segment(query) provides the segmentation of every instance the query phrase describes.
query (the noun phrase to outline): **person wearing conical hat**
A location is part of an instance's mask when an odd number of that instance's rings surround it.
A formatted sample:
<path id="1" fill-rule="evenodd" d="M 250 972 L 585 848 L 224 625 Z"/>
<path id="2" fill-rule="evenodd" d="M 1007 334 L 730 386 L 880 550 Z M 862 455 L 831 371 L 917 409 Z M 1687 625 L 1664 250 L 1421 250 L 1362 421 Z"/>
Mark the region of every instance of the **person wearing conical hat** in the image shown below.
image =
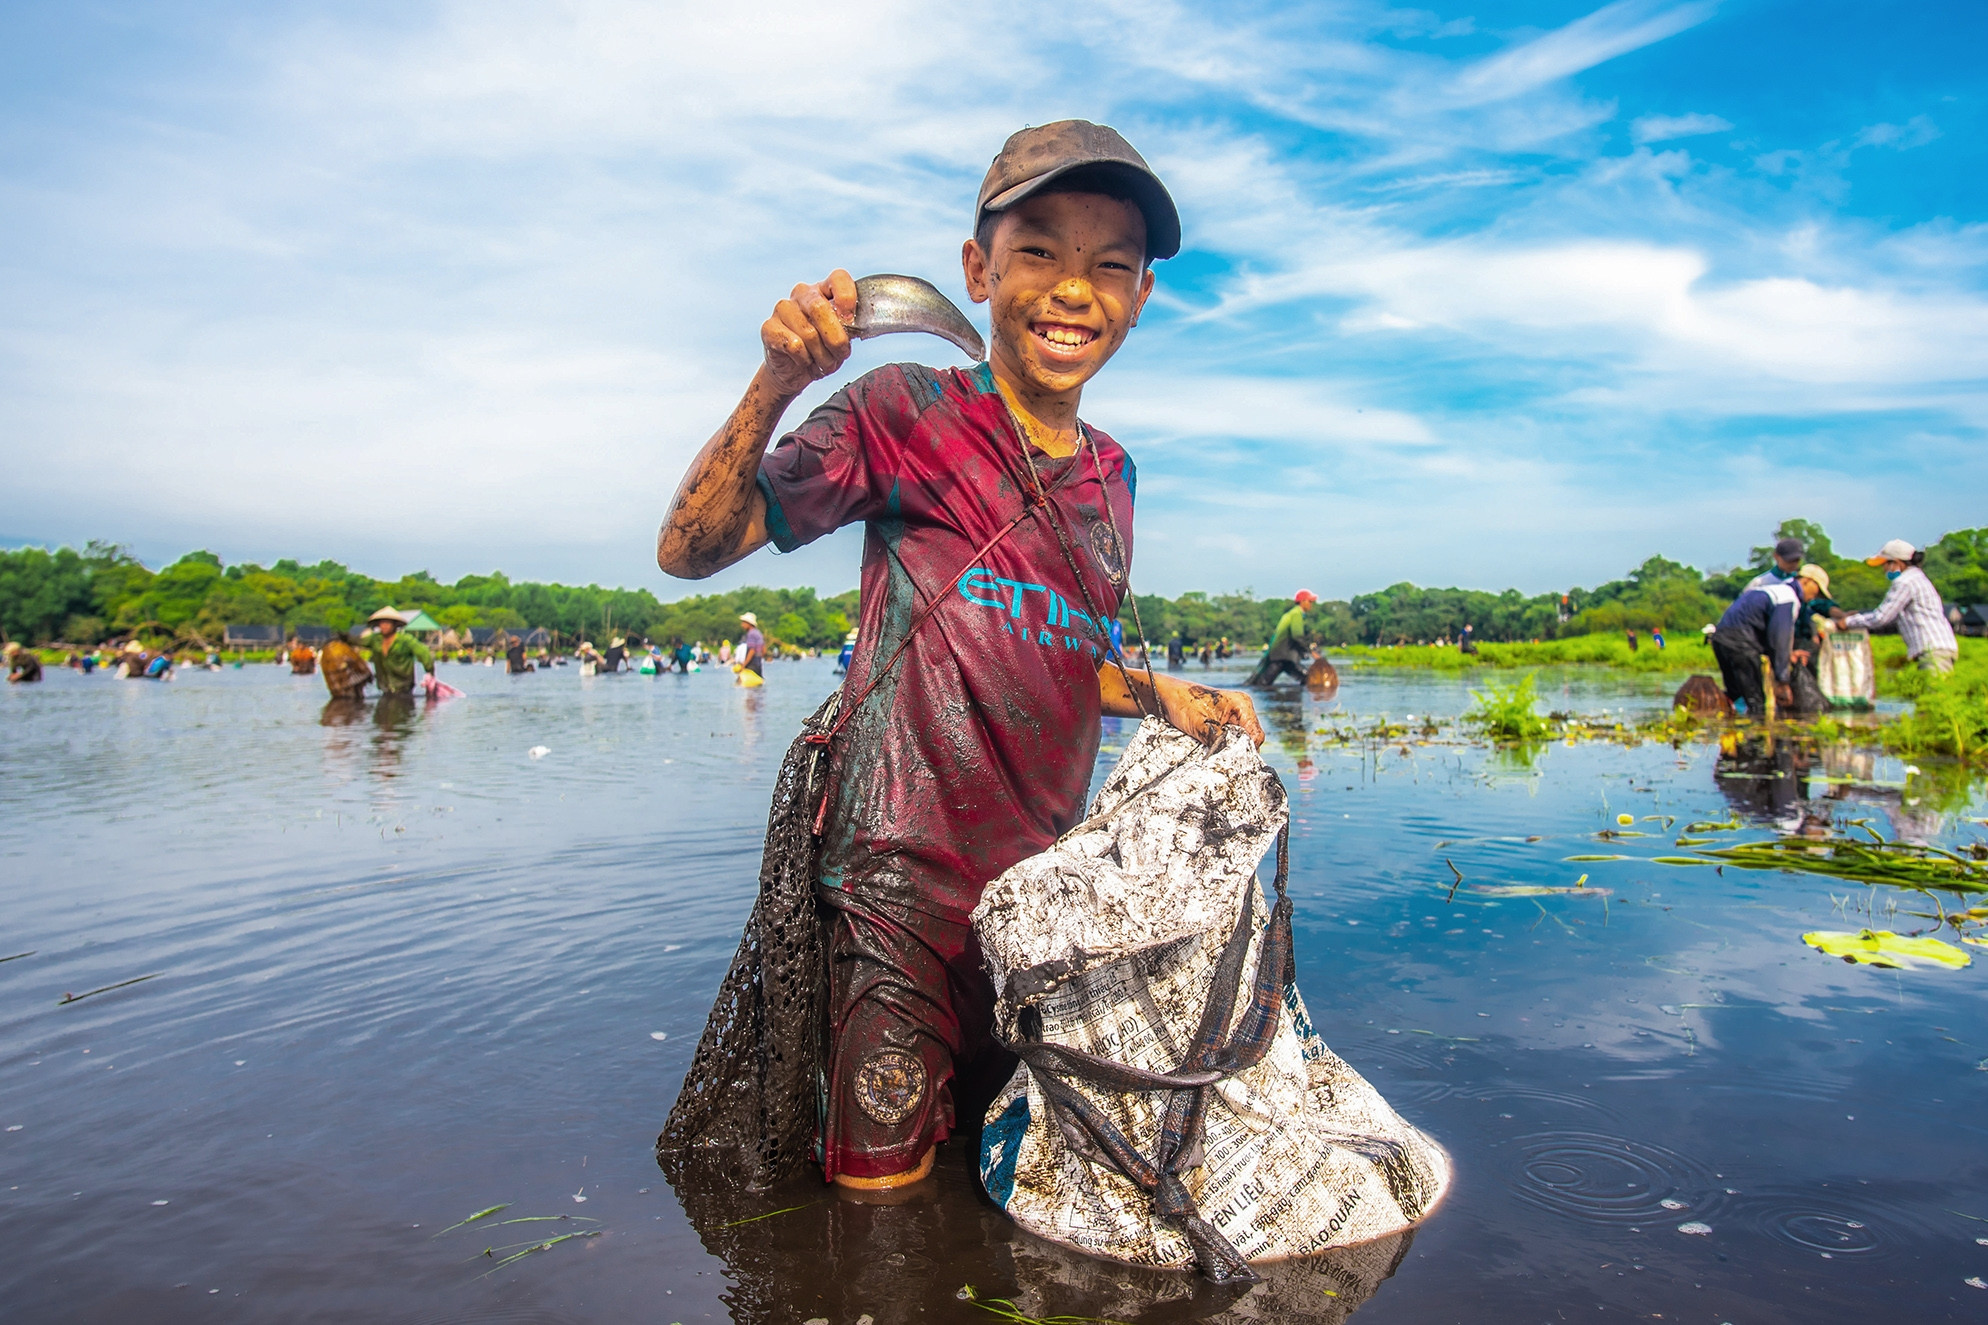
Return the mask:
<path id="1" fill-rule="evenodd" d="M 382 697 L 412 695 L 418 666 L 425 667 L 431 676 L 435 671 L 434 657 L 427 647 L 402 629 L 409 618 L 389 606 L 379 609 L 367 619 L 372 628 L 362 636 L 361 644 L 369 642 L 375 679 Z"/>

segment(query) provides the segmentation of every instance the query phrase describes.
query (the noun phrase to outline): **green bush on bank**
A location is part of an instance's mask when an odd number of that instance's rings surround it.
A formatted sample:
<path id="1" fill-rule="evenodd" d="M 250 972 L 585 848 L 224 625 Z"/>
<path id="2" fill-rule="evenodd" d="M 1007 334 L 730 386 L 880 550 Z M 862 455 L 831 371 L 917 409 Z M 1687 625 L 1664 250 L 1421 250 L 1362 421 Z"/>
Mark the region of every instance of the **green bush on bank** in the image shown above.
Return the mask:
<path id="1" fill-rule="evenodd" d="M 1332 655 L 1360 665 L 1414 667 L 1457 672 L 1485 668 L 1510 670 L 1557 666 L 1605 666 L 1642 673 L 1716 672 L 1716 663 L 1703 635 L 1695 631 L 1681 638 L 1668 636 L 1662 649 L 1645 637 L 1633 651 L 1624 637 L 1613 635 L 1582 635 L 1532 642 L 1479 644 L 1475 654 L 1464 654 L 1457 646 L 1413 645 L 1394 647 L 1356 646 L 1332 649 Z"/>
<path id="2" fill-rule="evenodd" d="M 1880 671 L 1880 693 L 1912 701 L 1911 713 L 1889 720 L 1881 730 L 1884 744 L 1899 754 L 1917 757 L 1939 756 L 1975 762 L 1988 761 L 1988 640 L 1962 639 L 1960 656 L 1952 675 L 1942 675 L 1904 666 L 1902 645 L 1896 648 L 1899 667 Z"/>

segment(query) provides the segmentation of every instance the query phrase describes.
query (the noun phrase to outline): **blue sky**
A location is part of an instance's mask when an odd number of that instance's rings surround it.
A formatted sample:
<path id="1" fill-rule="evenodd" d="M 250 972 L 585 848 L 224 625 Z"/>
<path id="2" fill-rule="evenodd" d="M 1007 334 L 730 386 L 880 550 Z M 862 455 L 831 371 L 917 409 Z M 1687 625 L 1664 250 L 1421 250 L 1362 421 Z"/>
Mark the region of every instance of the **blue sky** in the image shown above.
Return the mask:
<path id="1" fill-rule="evenodd" d="M 15 543 L 123 539 L 154 562 L 200 545 L 233 559 L 332 556 L 381 576 L 419 567 L 691 590 L 654 570 L 653 530 L 687 458 L 725 415 L 755 365 L 758 321 L 790 285 L 837 267 L 923 273 L 963 302 L 957 253 L 984 164 L 1014 127 L 1075 115 L 1116 124 L 1157 165 L 1183 207 L 1186 251 L 1162 265 L 1155 309 L 1086 396 L 1085 416 L 1126 443 L 1141 463 L 1136 581 L 1144 591 L 1358 592 L 1398 580 L 1539 591 L 1614 578 L 1654 551 L 1702 565 L 1737 561 L 1786 515 L 1820 519 L 1847 551 L 1988 522 L 1987 5 L 1635 0 L 1393 9 L 1378 5 L 678 4 L 12 5 L 0 20 L 0 538 Z M 788 558 L 762 553 L 710 583 L 854 585 L 859 542 L 847 531 Z M 855 366 L 951 354 L 937 339 L 891 338 L 862 346 Z"/>

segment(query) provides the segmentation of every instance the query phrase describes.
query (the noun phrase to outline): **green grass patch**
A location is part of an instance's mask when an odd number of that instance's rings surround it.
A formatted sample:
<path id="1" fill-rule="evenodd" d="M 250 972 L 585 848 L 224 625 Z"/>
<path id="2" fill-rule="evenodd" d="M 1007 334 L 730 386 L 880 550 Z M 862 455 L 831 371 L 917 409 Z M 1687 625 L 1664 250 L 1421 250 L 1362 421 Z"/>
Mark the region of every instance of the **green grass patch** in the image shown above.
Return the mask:
<path id="1" fill-rule="evenodd" d="M 1638 648 L 1631 651 L 1624 636 L 1595 634 L 1532 642 L 1480 643 L 1476 654 L 1465 654 L 1454 646 L 1423 645 L 1334 647 L 1330 652 L 1356 666 L 1395 666 L 1459 672 L 1484 669 L 1509 670 L 1555 666 L 1600 666 L 1638 673 L 1657 674 L 1708 672 L 1716 674 L 1716 664 L 1703 636 L 1695 632 L 1670 637 L 1662 650 L 1645 636 Z"/>
<path id="2" fill-rule="evenodd" d="M 1536 712 L 1537 704 L 1533 673 L 1528 673 L 1517 682 L 1506 686 L 1489 683 L 1481 690 L 1470 691 L 1478 706 L 1465 716 L 1467 721 L 1478 727 L 1491 739 L 1504 743 L 1519 743 L 1542 740 L 1551 732 L 1550 723 Z"/>
<path id="3" fill-rule="evenodd" d="M 1880 665 L 1879 688 L 1887 696 L 1911 700 L 1913 712 L 1886 721 L 1879 734 L 1887 748 L 1908 757 L 1942 757 L 1976 763 L 1988 762 L 1988 642 L 1965 638 L 1954 673 L 1947 675 L 1920 671 L 1904 664 L 1902 647 L 1894 649 L 1900 661 L 1889 668 Z"/>

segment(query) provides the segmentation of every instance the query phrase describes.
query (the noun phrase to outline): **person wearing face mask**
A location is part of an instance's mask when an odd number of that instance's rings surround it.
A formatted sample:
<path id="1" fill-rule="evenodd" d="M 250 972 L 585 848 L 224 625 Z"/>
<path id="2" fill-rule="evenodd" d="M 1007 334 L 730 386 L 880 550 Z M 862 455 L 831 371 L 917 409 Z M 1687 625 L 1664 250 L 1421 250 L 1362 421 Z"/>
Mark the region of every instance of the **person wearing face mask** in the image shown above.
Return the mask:
<path id="1" fill-rule="evenodd" d="M 1875 610 L 1842 616 L 1838 622 L 1843 628 L 1879 631 L 1896 627 L 1911 660 L 1922 670 L 1946 673 L 1953 671 L 1959 648 L 1937 589 L 1923 571 L 1924 551 L 1899 538 L 1887 542 L 1877 554 L 1866 559 L 1867 564 L 1882 567 L 1891 585 L 1879 606 Z"/>

